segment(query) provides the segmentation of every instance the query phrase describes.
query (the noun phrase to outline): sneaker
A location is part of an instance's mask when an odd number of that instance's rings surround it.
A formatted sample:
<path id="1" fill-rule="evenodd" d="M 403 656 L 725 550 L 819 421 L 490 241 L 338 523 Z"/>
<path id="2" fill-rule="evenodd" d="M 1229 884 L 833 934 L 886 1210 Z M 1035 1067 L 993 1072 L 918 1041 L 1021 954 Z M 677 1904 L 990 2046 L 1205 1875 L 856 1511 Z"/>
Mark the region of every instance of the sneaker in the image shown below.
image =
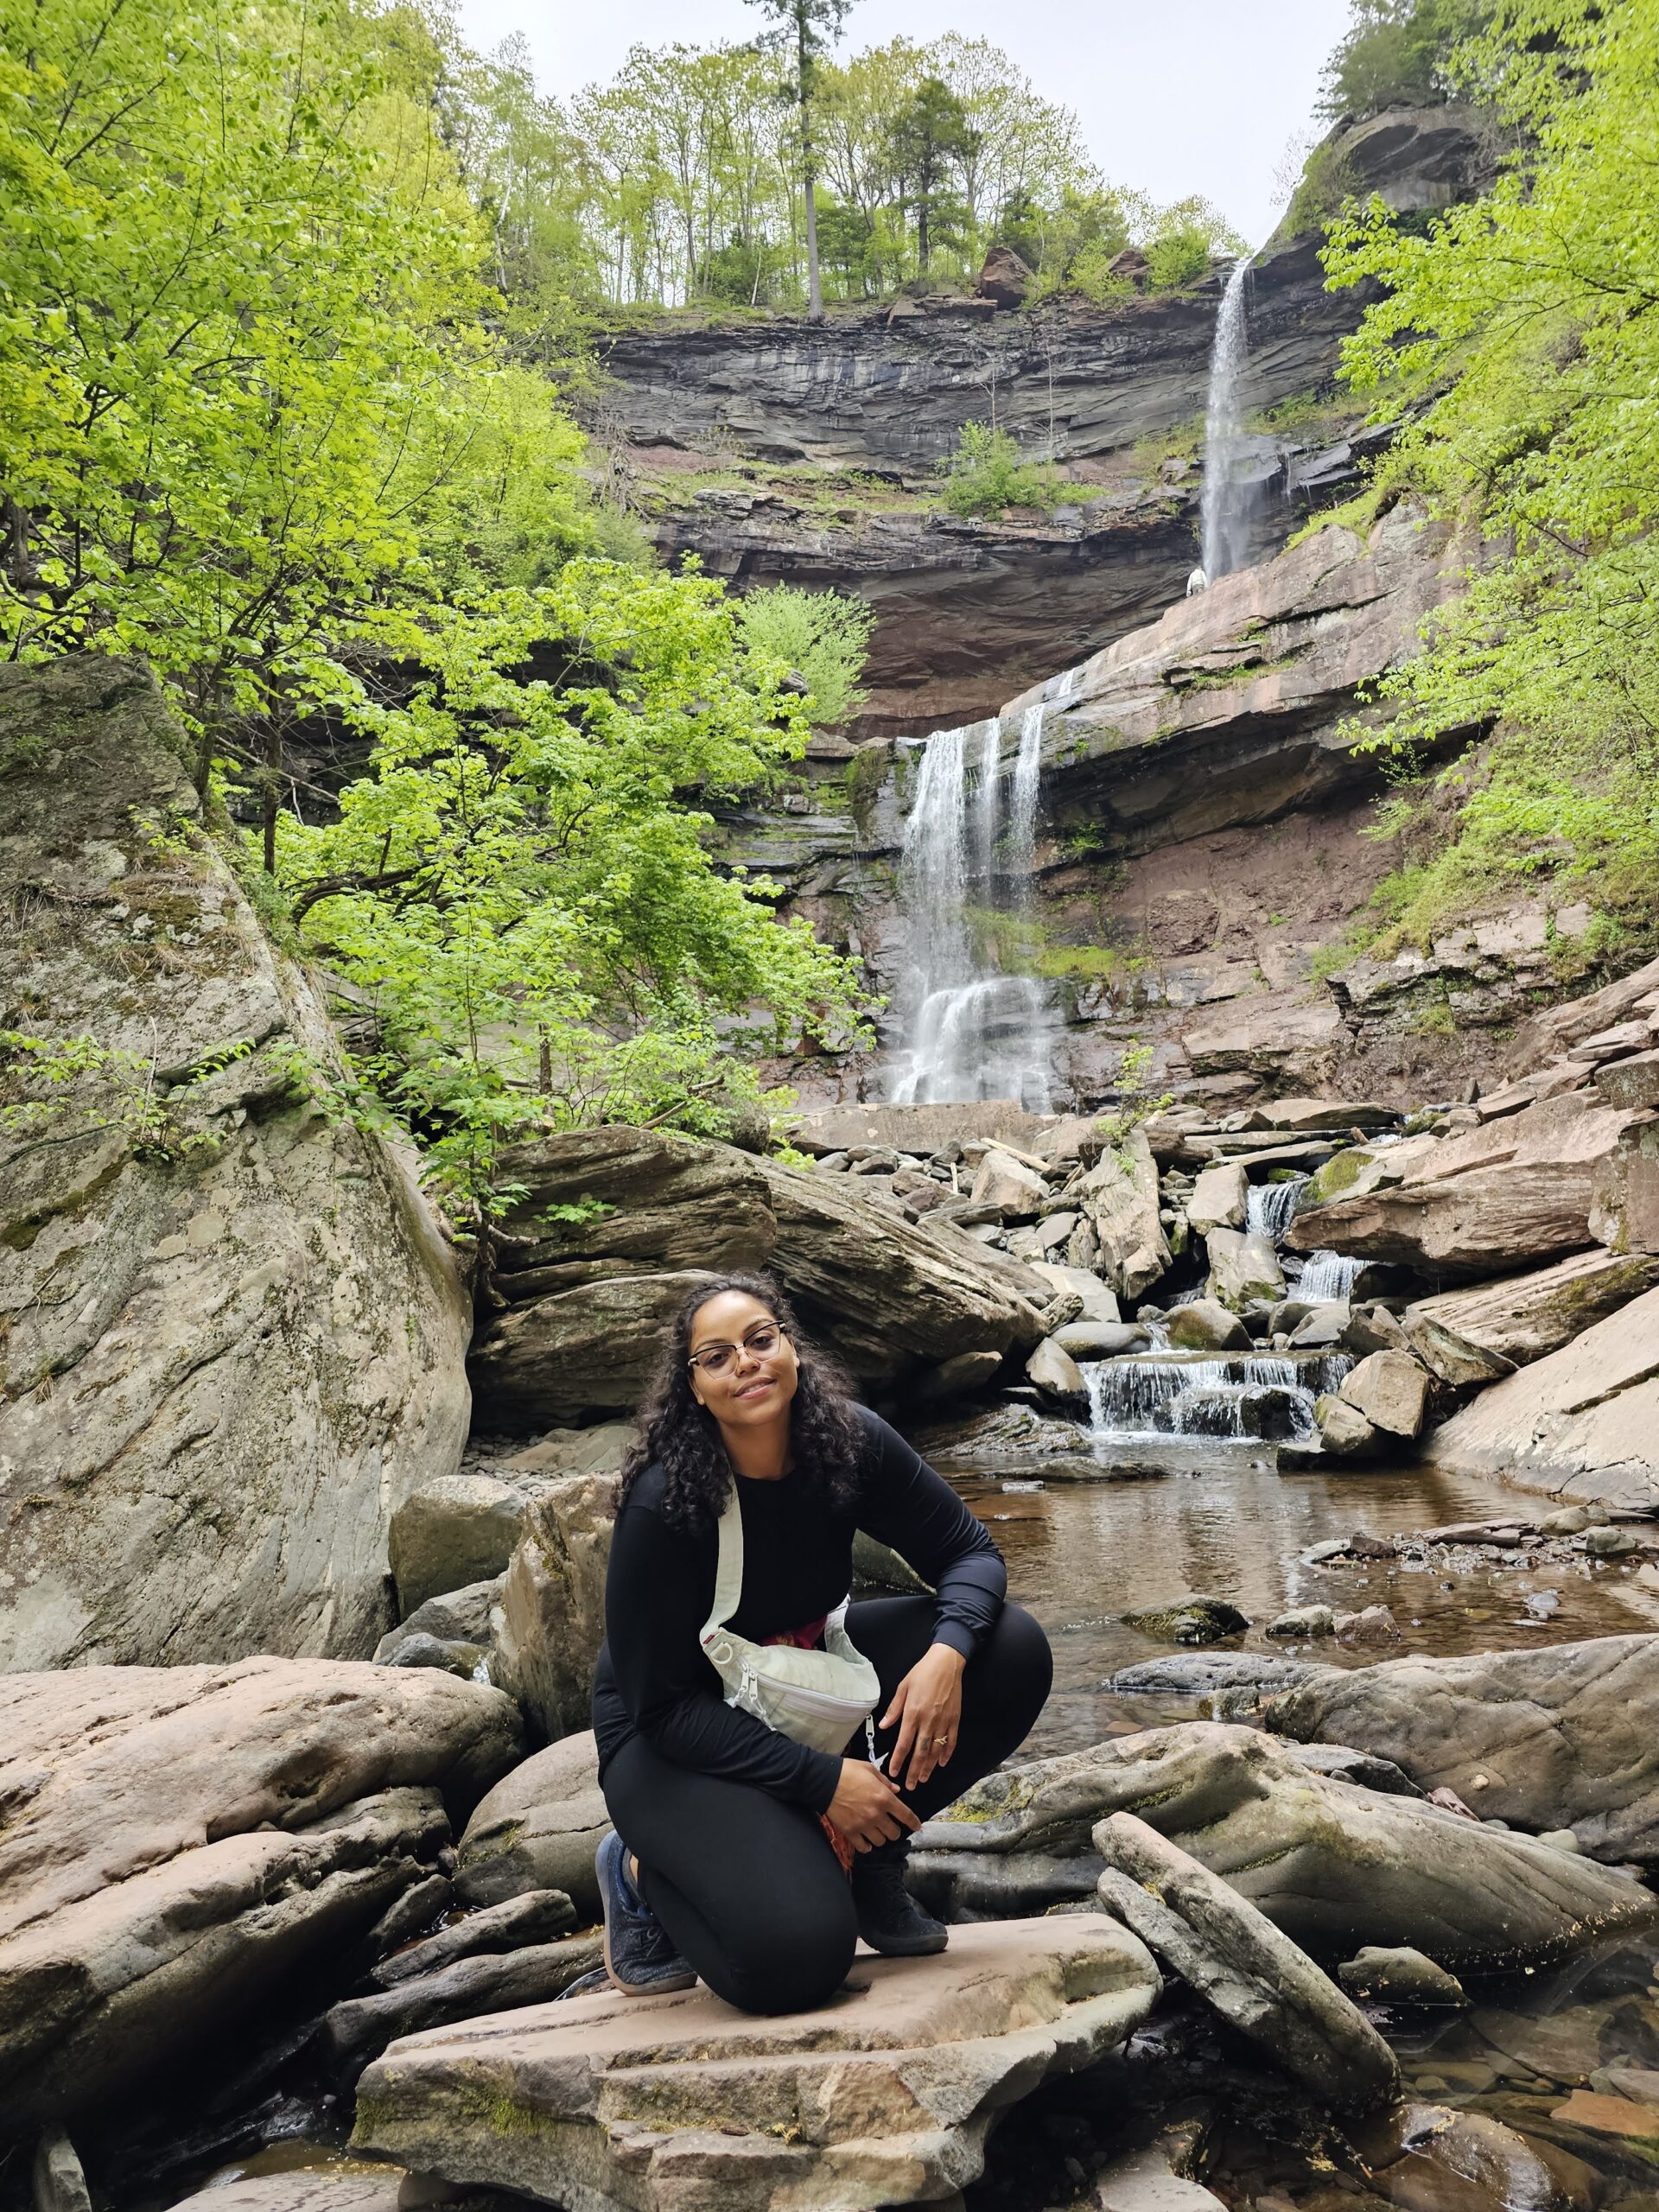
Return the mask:
<path id="1" fill-rule="evenodd" d="M 603 1910 L 605 1969 L 613 1986 L 627 1994 L 658 1993 L 691 1986 L 697 1978 L 687 1961 L 677 1953 L 668 1935 L 640 1897 L 628 1872 L 628 1853 L 613 1830 L 601 1842 L 594 1862 Z"/>
<path id="2" fill-rule="evenodd" d="M 856 1859 L 852 1872 L 852 1887 L 860 1936 L 874 1951 L 890 1956 L 917 1956 L 940 1953 L 948 1946 L 949 1928 L 926 1913 L 912 1897 L 906 1885 L 904 1856 L 880 1855 Z"/>

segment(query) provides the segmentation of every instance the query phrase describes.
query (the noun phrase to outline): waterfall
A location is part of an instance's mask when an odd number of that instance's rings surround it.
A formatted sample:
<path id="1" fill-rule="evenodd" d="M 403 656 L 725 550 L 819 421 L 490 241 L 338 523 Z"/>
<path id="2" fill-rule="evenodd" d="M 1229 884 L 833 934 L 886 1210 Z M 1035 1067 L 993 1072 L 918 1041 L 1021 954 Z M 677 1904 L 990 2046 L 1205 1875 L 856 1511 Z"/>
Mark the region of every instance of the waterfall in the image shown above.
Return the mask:
<path id="1" fill-rule="evenodd" d="M 1355 1280 L 1364 1263 L 1363 1260 L 1320 1249 L 1308 1256 L 1294 1294 L 1301 1300 L 1349 1300 Z"/>
<path id="2" fill-rule="evenodd" d="M 1030 1110 L 1048 1111 L 1053 1102 L 1052 1049 L 1056 1015 L 1048 992 L 1038 978 L 1002 972 L 976 941 L 971 912 L 1015 913 L 1031 906 L 1043 708 L 1028 708 L 1023 720 L 1005 829 L 1002 810 L 1001 726 L 996 721 L 985 725 L 977 747 L 975 788 L 969 791 L 969 729 L 943 731 L 926 741 L 901 851 L 898 877 L 907 923 L 908 985 L 903 1001 L 905 1049 L 894 1058 L 891 1103 L 912 1105 L 1013 1097 Z"/>
<path id="3" fill-rule="evenodd" d="M 1211 584 L 1247 563 L 1249 553 L 1248 508 L 1236 480 L 1238 442 L 1241 435 L 1240 385 L 1247 355 L 1245 292 L 1249 258 L 1237 260 L 1229 275 L 1218 308 L 1212 345 L 1206 410 L 1201 515 L 1202 534 L 1201 563 L 1205 581 Z"/>
<path id="4" fill-rule="evenodd" d="M 1302 1175 L 1280 1182 L 1252 1185 L 1248 1193 L 1246 1224 L 1247 1233 L 1267 1236 L 1278 1247 L 1295 1212 L 1297 1201 L 1309 1179 Z"/>
<path id="5" fill-rule="evenodd" d="M 1154 1356 L 1080 1363 L 1090 1401 L 1091 1440 L 1101 1444 L 1127 1437 L 1176 1434 L 1240 1439 L 1274 1435 L 1303 1441 L 1314 1434 L 1313 1404 L 1319 1395 L 1336 1389 L 1354 1363 L 1346 1355 L 1200 1357 Z"/>
<path id="6" fill-rule="evenodd" d="M 1073 696 L 1080 689 L 1084 671 L 1082 664 L 1067 669 L 1047 679 L 1044 685 L 1043 696 L 1045 701 L 1063 701 Z"/>

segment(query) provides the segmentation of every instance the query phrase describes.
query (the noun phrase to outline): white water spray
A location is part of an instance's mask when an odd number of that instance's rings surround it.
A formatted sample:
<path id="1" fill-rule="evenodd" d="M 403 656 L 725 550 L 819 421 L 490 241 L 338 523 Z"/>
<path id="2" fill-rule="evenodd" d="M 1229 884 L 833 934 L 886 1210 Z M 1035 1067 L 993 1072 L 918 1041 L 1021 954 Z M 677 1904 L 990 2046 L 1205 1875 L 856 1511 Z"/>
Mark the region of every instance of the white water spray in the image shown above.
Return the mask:
<path id="1" fill-rule="evenodd" d="M 1249 561 L 1248 507 L 1237 480 L 1242 424 L 1240 387 L 1247 356 L 1246 284 L 1249 259 L 1236 261 L 1228 276 L 1218 309 L 1211 351 L 1206 410 L 1201 517 L 1202 537 L 1201 566 L 1210 585 Z"/>

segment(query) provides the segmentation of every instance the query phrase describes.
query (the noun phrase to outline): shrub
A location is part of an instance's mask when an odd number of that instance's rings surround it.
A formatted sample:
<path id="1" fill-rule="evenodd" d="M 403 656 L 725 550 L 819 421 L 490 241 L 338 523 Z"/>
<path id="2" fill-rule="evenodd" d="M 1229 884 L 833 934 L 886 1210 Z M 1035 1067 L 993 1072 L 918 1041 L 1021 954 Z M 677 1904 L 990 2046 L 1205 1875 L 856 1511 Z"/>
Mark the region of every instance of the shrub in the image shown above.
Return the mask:
<path id="1" fill-rule="evenodd" d="M 735 606 L 738 625 L 745 652 L 779 662 L 804 680 L 808 688 L 807 710 L 814 723 L 834 725 L 850 720 L 861 708 L 866 695 L 860 685 L 875 618 L 868 602 L 855 595 L 780 585 L 748 594 Z"/>
<path id="2" fill-rule="evenodd" d="M 957 450 L 940 463 L 944 500 L 951 512 L 965 518 L 997 513 L 1016 505 L 1051 510 L 1068 496 L 1068 488 L 1050 463 L 1022 463 L 1017 442 L 1008 434 L 982 423 L 970 422 L 963 425 Z"/>

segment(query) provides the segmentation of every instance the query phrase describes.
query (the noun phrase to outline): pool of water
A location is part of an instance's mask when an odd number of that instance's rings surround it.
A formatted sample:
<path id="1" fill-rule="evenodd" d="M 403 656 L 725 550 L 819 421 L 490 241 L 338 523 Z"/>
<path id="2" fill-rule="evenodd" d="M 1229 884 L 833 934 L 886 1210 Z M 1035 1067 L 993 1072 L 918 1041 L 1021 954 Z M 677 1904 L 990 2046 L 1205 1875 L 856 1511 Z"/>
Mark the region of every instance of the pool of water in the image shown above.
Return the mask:
<path id="1" fill-rule="evenodd" d="M 1275 1472 L 1272 1455 L 1243 1446 L 1187 1446 L 1137 1480 L 1055 1481 L 1040 1463 L 1007 1460 L 996 1478 L 939 1465 L 994 1535 L 1008 1563 L 1010 1590 L 1048 1629 L 1057 1660 L 1054 1694 L 1027 1748 L 1034 1755 L 1077 1749 L 1129 1728 L 1192 1716 L 1191 1700 L 1116 1695 L 1103 1685 L 1116 1670 L 1180 1649 L 1123 1625 L 1121 1616 L 1195 1594 L 1226 1599 L 1250 1618 L 1251 1630 L 1219 1648 L 1230 1651 L 1293 1652 L 1328 1663 L 1357 1665 L 1408 1654 L 1446 1655 L 1659 1627 L 1659 1596 L 1644 1585 L 1638 1564 L 1558 1559 L 1540 1568 L 1435 1551 L 1433 1570 L 1400 1560 L 1307 1562 L 1309 1548 L 1357 1532 L 1394 1535 L 1457 1522 L 1541 1515 L 1550 1505 L 1495 1482 L 1408 1465 L 1342 1472 Z M 1329 1637 L 1300 1648 L 1268 1641 L 1264 1629 L 1282 1611 L 1315 1603 L 1349 1611 L 1381 1604 L 1393 1611 L 1402 1641 L 1388 1649 L 1344 1650 Z"/>

